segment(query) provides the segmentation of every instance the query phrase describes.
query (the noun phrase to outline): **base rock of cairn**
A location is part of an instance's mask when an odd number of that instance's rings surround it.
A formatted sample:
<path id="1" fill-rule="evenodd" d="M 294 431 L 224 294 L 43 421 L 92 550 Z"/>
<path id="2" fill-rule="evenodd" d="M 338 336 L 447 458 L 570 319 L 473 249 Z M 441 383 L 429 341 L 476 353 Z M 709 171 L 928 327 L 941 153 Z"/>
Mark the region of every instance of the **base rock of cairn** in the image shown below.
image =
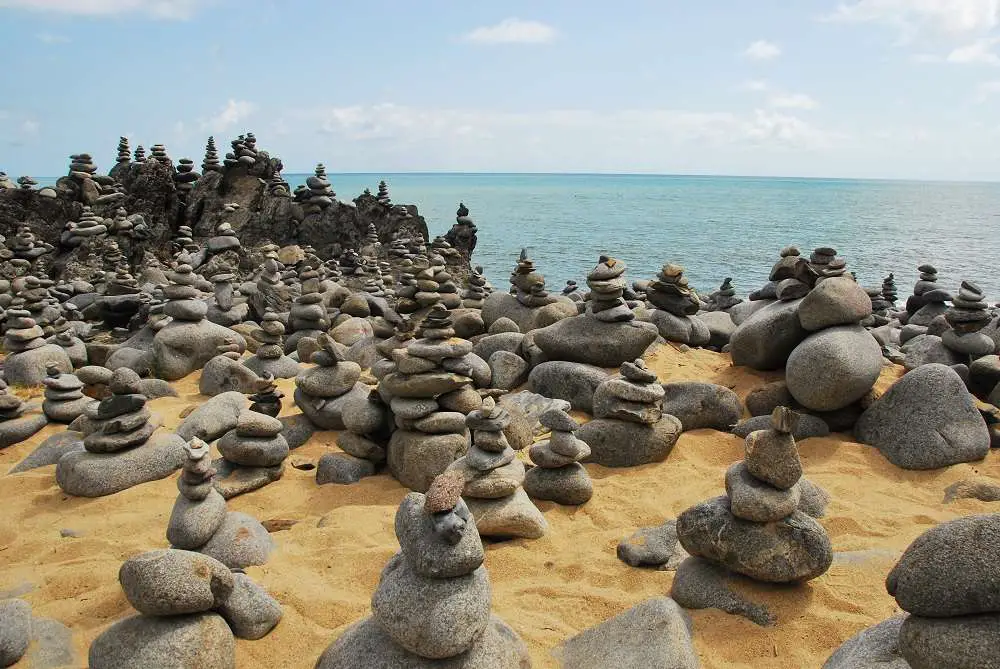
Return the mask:
<path id="1" fill-rule="evenodd" d="M 236 427 L 221 437 L 216 445 L 223 458 L 215 463 L 219 475 L 216 479 L 216 484 L 225 499 L 257 489 L 280 478 L 284 470 L 283 463 L 289 452 L 289 445 L 282 433 L 283 423 L 277 418 L 249 410 L 239 414 Z"/>
<path id="2" fill-rule="evenodd" d="M 491 585 L 483 563 L 484 553 L 475 520 L 460 495 L 465 483 L 461 477 L 446 473 L 432 483 L 427 494 L 411 493 L 403 500 L 396 515 L 395 530 L 401 549 L 386 566 L 372 600 L 372 615 L 351 626 L 321 655 L 315 669 L 447 669 L 527 669 L 531 664 L 524 644 L 512 629 L 491 613 Z"/>
<path id="3" fill-rule="evenodd" d="M 9 391 L 5 383 L 0 382 L 0 449 L 6 448 L 26 440 L 39 431 L 49 423 L 45 414 L 38 412 L 26 413 L 29 407 L 18 397 Z"/>
<path id="4" fill-rule="evenodd" d="M 65 349 L 58 345 L 45 342 L 43 329 L 31 316 L 31 312 L 26 309 L 11 308 L 6 311 L 4 345 L 7 355 L 4 360 L 3 373 L 5 381 L 12 386 L 39 386 L 47 376 L 49 366 L 54 364 L 60 372 L 72 373 L 73 365 Z"/>

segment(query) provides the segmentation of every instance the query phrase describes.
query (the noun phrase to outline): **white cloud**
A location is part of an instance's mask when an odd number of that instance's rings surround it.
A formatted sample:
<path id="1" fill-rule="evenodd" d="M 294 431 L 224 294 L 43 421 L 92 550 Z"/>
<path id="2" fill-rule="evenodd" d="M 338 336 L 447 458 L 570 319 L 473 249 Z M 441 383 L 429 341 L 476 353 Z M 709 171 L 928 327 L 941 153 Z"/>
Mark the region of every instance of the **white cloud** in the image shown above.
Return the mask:
<path id="1" fill-rule="evenodd" d="M 842 2 L 833 13 L 823 18 L 833 21 L 864 23 L 879 23 L 889 25 L 900 31 L 901 40 L 908 41 L 920 35 L 940 34 L 956 36 L 988 32 L 1000 25 L 1000 0 L 855 0 L 851 2 Z"/>
<path id="2" fill-rule="evenodd" d="M 64 36 L 44 32 L 35 35 L 36 39 L 46 44 L 53 44 L 68 43 L 72 40 Z"/>
<path id="3" fill-rule="evenodd" d="M 206 0 L 0 0 L 0 8 L 8 8 L 77 15 L 98 16 L 113 16 L 132 13 L 143 14 L 154 19 L 184 20 L 191 18 L 200 7 L 206 4 Z"/>
<path id="4" fill-rule="evenodd" d="M 783 93 L 772 96 L 769 100 L 769 104 L 773 107 L 787 109 L 811 110 L 818 107 L 819 103 L 809 95 L 800 93 Z"/>
<path id="5" fill-rule="evenodd" d="M 770 90 L 770 84 L 765 80 L 748 80 L 739 85 L 741 90 L 753 92 L 765 92 Z"/>
<path id="6" fill-rule="evenodd" d="M 494 25 L 478 27 L 463 36 L 463 40 L 471 43 L 487 45 L 516 43 L 529 44 L 540 44 L 551 43 L 557 37 L 557 31 L 552 27 L 542 22 L 512 18 L 507 18 Z"/>
<path id="7" fill-rule="evenodd" d="M 950 52 L 946 58 L 947 62 L 959 64 L 977 64 L 1000 65 L 1000 58 L 994 50 L 994 47 L 999 40 L 995 38 L 988 39 L 983 38 L 965 46 L 957 48 Z"/>
<path id="8" fill-rule="evenodd" d="M 40 123 L 33 119 L 24 119 L 20 125 L 20 132 L 25 135 L 32 135 L 37 134 L 40 128 Z"/>
<path id="9" fill-rule="evenodd" d="M 981 82 L 976 88 L 974 98 L 976 102 L 981 103 L 985 102 L 990 98 L 1000 92 L 1000 80 Z"/>
<path id="10" fill-rule="evenodd" d="M 772 42 L 765 40 L 757 40 L 752 43 L 744 50 L 743 55 L 747 58 L 760 61 L 771 60 L 781 55 L 782 51 L 778 45 Z"/>
<path id="11" fill-rule="evenodd" d="M 236 100 L 230 99 L 222 110 L 211 118 L 202 120 L 200 125 L 203 130 L 209 131 L 215 133 L 222 133 L 245 120 L 253 114 L 257 107 L 254 103 L 248 101 Z"/>

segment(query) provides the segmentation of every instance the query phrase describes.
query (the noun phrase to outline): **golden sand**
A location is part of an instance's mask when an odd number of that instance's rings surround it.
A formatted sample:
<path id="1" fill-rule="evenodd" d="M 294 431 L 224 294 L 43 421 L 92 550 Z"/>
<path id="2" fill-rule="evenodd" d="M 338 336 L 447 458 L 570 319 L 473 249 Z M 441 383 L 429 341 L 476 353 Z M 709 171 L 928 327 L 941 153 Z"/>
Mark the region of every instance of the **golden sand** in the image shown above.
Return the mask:
<path id="1" fill-rule="evenodd" d="M 777 616 L 777 626 L 766 628 L 716 610 L 692 611 L 695 644 L 704 669 L 755 667 L 818 668 L 838 645 L 861 629 L 898 612 L 883 584 L 884 577 L 908 543 L 934 524 L 964 515 L 998 510 L 998 505 L 966 499 L 943 504 L 945 487 L 970 476 L 1000 481 L 1000 453 L 991 453 L 985 461 L 928 472 L 908 472 L 894 467 L 873 449 L 836 435 L 799 443 L 806 476 L 828 491 L 833 498 L 823 523 L 838 555 L 828 574 L 799 587 L 744 585 Z M 626 470 L 586 465 L 595 482 L 593 501 L 577 509 L 539 502 L 551 528 L 544 538 L 488 544 L 486 561 L 494 592 L 493 608 L 528 642 L 535 668 L 556 667 L 550 650 L 573 635 L 649 598 L 669 593 L 673 573 L 628 567 L 616 558 L 616 543 L 639 527 L 658 524 L 698 502 L 722 493 L 725 467 L 742 457 L 742 439 L 712 430 L 685 432 L 666 462 Z M 263 489 L 231 500 L 228 508 L 266 520 L 296 521 L 289 529 L 273 533 L 279 548 L 267 565 L 247 571 L 284 605 L 284 619 L 270 635 L 259 641 L 237 641 L 237 667 L 309 667 L 346 626 L 366 615 L 382 567 L 398 547 L 392 529 L 395 509 L 407 491 L 386 474 L 349 486 L 315 485 L 315 470 L 299 470 L 335 448 L 336 432 L 320 432 L 288 458 L 285 477 Z M 121 561 L 138 552 L 167 546 L 165 528 L 176 493 L 175 476 L 96 500 L 72 498 L 60 492 L 51 466 L 0 479 L 0 593 L 29 583 L 35 588 L 23 596 L 38 615 L 57 619 L 72 629 L 80 667 L 85 666 L 88 645 L 107 625 L 133 612 L 117 583 Z M 756 386 L 780 376 L 731 367 L 728 356 L 700 350 L 682 352 L 665 345 L 647 358 L 662 380 L 704 380 L 729 386 L 742 396 Z M 195 374 L 175 384 L 182 397 L 154 400 L 150 405 L 174 428 L 184 407 L 202 402 Z M 7 471 L 60 426 L 50 426 L 25 443 L 0 451 L 0 471 Z M 280 383 L 286 395 L 286 414 L 294 413 L 291 380 Z M 884 390 L 901 372 L 888 367 L 876 389 Z M 63 528 L 78 532 L 79 538 L 60 537 Z"/>

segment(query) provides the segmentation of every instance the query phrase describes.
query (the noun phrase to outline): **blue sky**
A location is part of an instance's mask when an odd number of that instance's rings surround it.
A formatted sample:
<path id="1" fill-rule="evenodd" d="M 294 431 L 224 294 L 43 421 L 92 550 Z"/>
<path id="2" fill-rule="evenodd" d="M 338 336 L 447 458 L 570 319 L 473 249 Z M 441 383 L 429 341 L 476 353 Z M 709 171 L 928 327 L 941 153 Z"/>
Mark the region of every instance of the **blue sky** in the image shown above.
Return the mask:
<path id="1" fill-rule="evenodd" d="M 282 158 L 288 172 L 307 171 L 320 160 L 332 171 L 583 171 L 1000 180 L 1000 54 L 1000 0 L 665 0 L 598 2 L 579 0 L 477 2 L 442 0 L 0 0 L 0 171 L 41 176 L 64 174 L 70 153 L 91 152 L 102 170 L 112 167 L 119 134 L 146 146 L 163 142 L 172 157 L 201 159 L 206 135 L 215 134 L 223 147 L 239 132 L 254 131 L 261 147 Z"/>

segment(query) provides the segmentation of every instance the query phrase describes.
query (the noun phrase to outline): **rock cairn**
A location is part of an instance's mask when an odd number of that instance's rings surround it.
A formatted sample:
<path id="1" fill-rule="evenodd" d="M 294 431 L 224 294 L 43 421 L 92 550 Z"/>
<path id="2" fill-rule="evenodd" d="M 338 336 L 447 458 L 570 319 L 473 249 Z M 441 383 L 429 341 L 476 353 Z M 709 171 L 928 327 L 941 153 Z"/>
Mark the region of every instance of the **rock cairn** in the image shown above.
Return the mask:
<path id="1" fill-rule="evenodd" d="M 473 351 L 471 342 L 455 337 L 451 314 L 442 305 L 435 305 L 421 324 L 418 337 L 405 347 L 390 351 L 396 369 L 383 377 L 379 385 L 379 393 L 389 401 L 398 429 L 393 433 L 388 452 L 389 471 L 404 485 L 416 491 L 426 490 L 435 476 L 441 473 L 455 460 L 465 454 L 469 444 L 469 434 L 466 429 L 464 412 L 455 409 L 456 404 L 448 401 L 472 386 L 473 380 L 470 376 L 450 370 L 457 369 L 465 370 L 466 357 Z"/>
<path id="2" fill-rule="evenodd" d="M 334 199 L 336 195 L 327 177 L 325 166 L 320 162 L 315 169 L 314 175 L 307 178 L 306 187 L 308 190 L 305 209 L 307 215 L 319 213 L 325 209 L 333 205 Z"/>
<path id="3" fill-rule="evenodd" d="M 981 330 L 992 320 L 992 314 L 987 310 L 988 306 L 983 292 L 977 285 L 969 281 L 962 281 L 958 294 L 952 300 L 953 305 L 945 312 L 944 317 L 951 328 L 941 335 L 942 344 L 953 352 L 973 360 L 993 354 L 996 346 L 994 340 Z"/>
<path id="4" fill-rule="evenodd" d="M 623 296 L 627 285 L 624 275 L 626 264 L 608 256 L 601 256 L 597 265 L 588 275 L 587 282 L 590 289 L 590 298 L 585 312 L 578 316 L 561 320 L 534 332 L 534 342 L 550 360 L 563 360 L 588 364 L 601 367 L 614 367 L 640 356 L 657 339 L 657 328 L 653 324 L 635 320 L 635 316 Z"/>
<path id="5" fill-rule="evenodd" d="M 202 165 L 202 169 L 203 173 L 214 172 L 223 172 L 223 167 L 219 161 L 218 151 L 215 142 L 214 137 L 210 136 L 207 141 L 206 145 L 205 154 Z"/>
<path id="6" fill-rule="evenodd" d="M 802 471 L 793 433 L 799 416 L 784 406 L 773 411 L 771 429 L 751 432 L 745 439 L 745 459 L 731 466 L 726 473 L 726 495 L 701 503 L 681 513 L 677 520 L 676 529 L 681 544 L 687 552 L 755 580 L 776 583 L 804 582 L 824 574 L 833 560 L 832 546 L 824 528 L 798 508 L 801 496 L 800 480 Z"/>
<path id="7" fill-rule="evenodd" d="M 274 197 L 286 198 L 291 196 L 291 189 L 289 183 L 285 181 L 279 172 L 275 172 L 268 183 L 268 194 Z"/>
<path id="8" fill-rule="evenodd" d="M 824 279 L 844 276 L 846 272 L 846 260 L 837 256 L 837 251 L 831 247 L 817 247 L 810 256 L 809 265 L 816 279 L 814 285 Z"/>
<path id="9" fill-rule="evenodd" d="M 47 376 L 47 368 L 54 363 L 61 372 L 71 372 L 73 368 L 72 363 L 66 351 L 59 346 L 45 342 L 43 328 L 32 318 L 29 310 L 12 306 L 5 313 L 5 333 L 3 343 L 7 356 L 4 361 L 4 377 L 7 383 L 14 386 L 39 386 Z"/>
<path id="10" fill-rule="evenodd" d="M 740 298 L 736 298 L 736 291 L 732 283 L 733 279 L 730 277 L 726 277 L 718 290 L 710 294 L 708 300 L 709 305 L 708 310 L 722 311 L 726 311 L 744 301 Z"/>
<path id="11" fill-rule="evenodd" d="M 85 205 L 77 222 L 72 221 L 68 222 L 60 238 L 61 245 L 71 248 L 79 246 L 84 242 L 107 234 L 108 228 L 103 219 L 92 211 L 90 207 Z"/>
<path id="12" fill-rule="evenodd" d="M 74 369 L 84 366 L 88 363 L 88 354 L 86 345 L 81 338 L 77 336 L 71 322 L 82 320 L 78 311 L 67 310 L 68 319 L 62 316 L 53 323 L 53 335 L 48 342 L 60 346 L 66 353 L 69 358 Z"/>
<path id="13" fill-rule="evenodd" d="M 86 407 L 95 401 L 83 394 L 84 383 L 73 374 L 61 372 L 58 365 L 50 363 L 47 367 L 47 377 L 41 382 L 45 385 L 44 398 L 42 406 L 43 412 L 50 421 L 61 423 L 70 423 L 85 412 Z"/>
<path id="14" fill-rule="evenodd" d="M 525 478 L 525 468 L 503 432 L 512 421 L 509 412 L 488 396 L 483 401 L 481 408 L 469 413 L 464 422 L 473 435 L 468 452 L 449 466 L 447 470 L 459 473 L 465 482 L 462 494 L 475 519 L 481 535 L 496 538 L 539 538 L 549 529 L 545 518 L 529 499 L 522 486 Z"/>
<path id="15" fill-rule="evenodd" d="M 581 505 L 590 500 L 593 494 L 593 484 L 586 469 L 579 462 L 591 455 L 591 448 L 574 434 L 580 426 L 565 411 L 554 408 L 545 411 L 539 418 L 540 424 L 551 432 L 548 439 L 535 444 L 528 450 L 532 461 L 536 466 L 527 472 L 524 482 L 524 489 L 531 498 L 551 501 L 565 505 Z"/>
<path id="16" fill-rule="evenodd" d="M 212 322 L 223 326 L 230 327 L 244 321 L 249 311 L 249 303 L 243 302 L 237 305 L 234 299 L 234 292 L 233 281 L 237 275 L 231 271 L 223 271 L 210 277 L 213 287 L 214 303 L 209 305 L 207 312 L 207 318 Z M 228 266 L 223 268 L 219 269 L 229 270 Z"/>
<path id="17" fill-rule="evenodd" d="M 29 262 L 33 262 L 43 255 L 50 253 L 54 250 L 53 246 L 38 239 L 27 225 L 21 225 L 14 237 L 11 249 L 15 258 L 24 260 Z"/>
<path id="18" fill-rule="evenodd" d="M 359 381 L 362 369 L 356 362 L 346 361 L 339 345 L 324 332 L 315 340 L 320 349 L 313 353 L 311 361 L 318 366 L 310 369 L 301 370 L 295 379 L 296 387 L 294 394 L 294 402 L 315 426 L 324 430 L 345 430 L 343 412 L 352 400 L 359 397 L 368 397 L 368 387 Z"/>
<path id="19" fill-rule="evenodd" d="M 330 328 L 331 323 L 324 305 L 319 276 L 319 272 L 314 267 L 308 267 L 300 274 L 301 286 L 301 294 L 296 299 L 289 312 L 289 322 L 293 335 L 286 343 L 286 350 L 294 349 L 302 337 L 316 337 Z"/>
<path id="20" fill-rule="evenodd" d="M 140 144 L 136 146 L 134 154 L 134 158 L 133 162 L 140 163 L 144 163 L 146 160 L 146 152 L 144 147 Z"/>
<path id="21" fill-rule="evenodd" d="M 151 147 L 150 154 L 150 158 L 168 167 L 173 167 L 173 164 L 167 153 L 165 146 L 161 144 L 156 144 Z"/>
<path id="22" fill-rule="evenodd" d="M 48 422 L 46 415 L 36 412 L 25 415 L 30 407 L 13 393 L 9 392 L 7 385 L 0 380 L 0 449 L 22 442 L 41 430 Z"/>
<path id="23" fill-rule="evenodd" d="M 217 483 L 224 497 L 228 498 L 257 489 L 280 478 L 284 470 L 283 463 L 289 452 L 289 445 L 282 433 L 283 423 L 275 417 L 249 410 L 240 413 L 236 427 L 225 434 L 217 444 L 222 460 L 215 463 L 220 476 Z"/>
<path id="24" fill-rule="evenodd" d="M 194 232 L 188 225 L 180 225 L 177 230 L 173 240 L 174 245 L 177 251 L 192 251 L 197 249 L 193 239 Z"/>
<path id="25" fill-rule="evenodd" d="M 540 307 L 552 303 L 555 299 L 550 297 L 545 288 L 545 281 L 544 276 L 537 272 L 533 261 L 528 257 L 526 249 L 522 249 L 517 265 L 510 278 L 511 292 L 519 303 L 526 307 Z"/>
<path id="26" fill-rule="evenodd" d="M 131 163 L 131 152 L 128 139 L 127 137 L 121 136 L 117 148 L 117 156 L 116 163 L 120 165 Z"/>
<path id="27" fill-rule="evenodd" d="M 489 666 L 494 669 L 522 669 L 530 665 L 526 647 L 514 631 L 498 618 L 490 615 L 491 591 L 488 574 L 482 564 L 484 554 L 476 522 L 460 495 L 464 484 L 460 476 L 447 473 L 434 480 L 426 495 L 412 492 L 403 500 L 396 515 L 395 530 L 401 549 L 386 566 L 372 600 L 372 615 L 349 628 L 323 652 L 315 669 L 349 669 L 360 666 L 381 667 Z"/>
<path id="28" fill-rule="evenodd" d="M 265 312 L 260 328 L 252 330 L 251 335 L 258 344 L 256 354 L 244 360 L 243 364 L 260 376 L 267 372 L 277 378 L 294 378 L 299 374 L 300 370 L 297 362 L 284 354 L 283 339 L 285 328 L 278 314 L 274 311 L 269 309 Z"/>
<path id="29" fill-rule="evenodd" d="M 181 158 L 178 162 L 176 173 L 174 175 L 174 179 L 179 199 L 183 202 L 186 202 L 188 196 L 194 188 L 196 181 L 202 176 L 193 170 L 195 166 L 193 160 L 186 158 Z"/>
<path id="30" fill-rule="evenodd" d="M 56 480 L 65 493 L 77 496 L 94 497 L 112 494 L 136 485 L 168 476 L 183 464 L 183 440 L 171 432 L 155 433 L 161 422 L 159 417 L 149 412 L 139 375 L 125 366 L 115 370 L 108 385 L 111 395 L 100 401 L 87 404 L 79 427 L 84 435 L 83 445 L 85 450 L 67 453 L 59 461 L 56 468 Z"/>
<path id="31" fill-rule="evenodd" d="M 416 270 L 415 277 L 417 289 L 413 297 L 420 308 L 432 307 L 442 301 L 441 283 L 435 279 L 438 272 L 445 274 L 443 263 L 436 265 L 426 256 L 418 256 L 413 265 Z"/>
<path id="32" fill-rule="evenodd" d="M 166 537 L 173 548 L 200 552 L 218 560 L 231 570 L 265 564 L 274 548 L 274 543 L 264 527 L 253 517 L 243 513 L 227 511 L 226 499 L 220 491 L 216 478 L 218 460 L 213 462 L 208 444 L 195 436 L 184 445 L 183 468 L 177 483 L 179 491 L 167 526 Z"/>
<path id="33" fill-rule="evenodd" d="M 896 600 L 900 608 L 910 614 L 899 626 L 895 646 L 912 669 L 975 669 L 1000 666 L 1000 647 L 994 642 L 1000 632 L 1000 598 L 996 586 L 1000 574 L 995 557 L 996 542 L 1000 534 L 1000 517 L 996 514 L 966 516 L 935 526 L 917 538 L 906 550 L 886 579 L 886 589 Z"/>
<path id="34" fill-rule="evenodd" d="M 38 185 L 38 182 L 30 176 L 25 175 L 18 177 L 17 182 L 21 190 L 26 191 L 30 191 L 34 186 Z"/>
<path id="35" fill-rule="evenodd" d="M 933 265 L 923 264 L 918 267 L 919 277 L 914 286 L 913 293 L 907 300 L 906 309 L 908 316 L 905 323 L 913 325 L 926 326 L 936 317 L 944 314 L 947 310 L 945 302 L 951 299 L 951 295 L 937 284 L 937 270 Z"/>
<path id="36" fill-rule="evenodd" d="M 657 328 L 660 335 L 666 340 L 691 346 L 703 346 L 709 343 L 711 335 L 707 325 L 697 318 L 690 318 L 700 309 L 700 301 L 695 291 L 689 287 L 687 279 L 683 276 L 684 268 L 676 264 L 666 264 L 647 288 L 646 299 L 656 308 L 650 315 L 650 320 Z"/>
<path id="37" fill-rule="evenodd" d="M 346 430 L 338 435 L 337 444 L 344 453 L 330 453 L 322 457 L 317 468 L 317 483 L 352 483 L 375 473 L 377 468 L 386 460 L 386 448 L 391 432 L 391 416 L 388 408 L 376 390 L 372 389 L 366 398 L 357 398 L 344 410 L 344 421 Z"/>
<path id="38" fill-rule="evenodd" d="M 266 372 L 254 383 L 254 392 L 249 397 L 251 402 L 250 410 L 273 417 L 277 417 L 281 410 L 282 406 L 282 399 L 285 395 L 278 389 L 274 376 Z"/>
<path id="39" fill-rule="evenodd" d="M 647 368 L 643 360 L 637 359 L 620 365 L 620 374 L 609 378 L 598 385 L 593 397 L 593 413 L 596 418 L 578 429 L 575 435 L 587 444 L 592 451 L 588 461 L 611 467 L 634 466 L 662 460 L 670 453 L 682 430 L 680 421 L 674 416 L 663 413 L 662 408 L 665 391 L 657 381 L 656 374 Z"/>
<path id="40" fill-rule="evenodd" d="M 467 281 L 467 288 L 462 294 L 462 308 L 482 309 L 486 295 L 486 280 L 478 270 L 474 269 L 469 275 Z"/>
<path id="41" fill-rule="evenodd" d="M 378 185 L 376 200 L 377 199 L 379 203 L 385 206 L 391 205 L 391 200 L 386 182 L 381 179 Z"/>
<path id="42" fill-rule="evenodd" d="M 377 257 L 381 249 L 381 243 L 376 229 L 373 223 L 369 223 L 361 248 L 360 254 L 364 257 L 373 258 Z"/>

